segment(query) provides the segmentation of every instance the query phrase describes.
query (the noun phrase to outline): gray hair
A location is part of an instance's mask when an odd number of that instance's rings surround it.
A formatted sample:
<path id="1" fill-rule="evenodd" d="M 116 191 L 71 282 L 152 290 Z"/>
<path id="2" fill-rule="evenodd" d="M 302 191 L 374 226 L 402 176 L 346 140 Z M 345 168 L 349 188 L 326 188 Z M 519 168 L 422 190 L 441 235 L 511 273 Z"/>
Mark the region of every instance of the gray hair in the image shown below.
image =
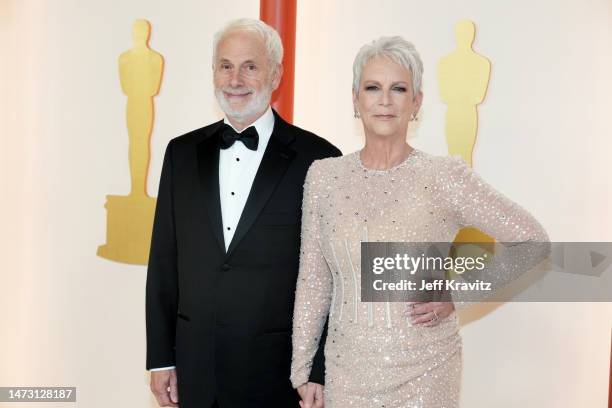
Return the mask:
<path id="1" fill-rule="evenodd" d="M 247 18 L 241 18 L 229 22 L 213 36 L 213 66 L 216 59 L 218 44 L 224 36 L 230 32 L 242 30 L 252 32 L 257 34 L 264 40 L 267 52 L 268 59 L 273 66 L 273 70 L 276 70 L 278 64 L 281 64 L 283 56 L 283 46 L 278 32 L 273 28 L 260 20 Z"/>
<path id="2" fill-rule="evenodd" d="M 415 97 L 421 91 L 423 68 L 422 61 L 419 54 L 412 43 L 399 36 L 381 37 L 361 47 L 355 58 L 353 65 L 353 91 L 358 94 L 362 71 L 364 66 L 372 59 L 378 56 L 385 56 L 407 69 L 411 71 L 413 93 Z"/>

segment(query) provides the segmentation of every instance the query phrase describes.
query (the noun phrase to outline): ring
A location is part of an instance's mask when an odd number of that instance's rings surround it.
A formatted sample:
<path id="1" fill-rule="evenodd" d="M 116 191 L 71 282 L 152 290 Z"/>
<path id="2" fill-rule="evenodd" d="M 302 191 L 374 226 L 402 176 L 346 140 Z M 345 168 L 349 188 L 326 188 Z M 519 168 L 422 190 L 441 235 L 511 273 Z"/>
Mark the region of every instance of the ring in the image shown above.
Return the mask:
<path id="1" fill-rule="evenodd" d="M 439 318 L 439 317 L 436 312 L 435 310 L 432 310 L 434 315 L 434 319 L 431 320 L 437 321 Z"/>

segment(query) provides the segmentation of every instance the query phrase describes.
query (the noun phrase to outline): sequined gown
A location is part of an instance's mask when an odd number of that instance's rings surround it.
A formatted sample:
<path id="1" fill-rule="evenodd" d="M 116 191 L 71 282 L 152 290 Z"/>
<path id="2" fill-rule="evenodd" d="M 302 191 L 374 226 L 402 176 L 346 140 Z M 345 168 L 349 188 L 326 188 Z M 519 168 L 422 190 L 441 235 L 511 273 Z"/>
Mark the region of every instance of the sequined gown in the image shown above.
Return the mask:
<path id="1" fill-rule="evenodd" d="M 548 241 L 548 236 L 540 224 L 526 211 L 487 184 L 458 157 L 437 157 L 414 148 L 403 162 L 388 170 L 372 170 L 364 167 L 357 152 L 341 157 L 315 161 L 309 169 L 304 186 L 301 254 L 293 323 L 293 355 L 290 380 L 295 388 L 306 383 L 326 318 L 330 314 L 326 344 L 325 408 L 372 407 L 429 407 L 458 407 L 462 364 L 462 347 L 456 311 L 433 327 L 412 327 L 406 315 L 406 303 L 365 303 L 360 301 L 360 241 L 451 242 L 461 227 L 474 226 L 501 241 Z"/>

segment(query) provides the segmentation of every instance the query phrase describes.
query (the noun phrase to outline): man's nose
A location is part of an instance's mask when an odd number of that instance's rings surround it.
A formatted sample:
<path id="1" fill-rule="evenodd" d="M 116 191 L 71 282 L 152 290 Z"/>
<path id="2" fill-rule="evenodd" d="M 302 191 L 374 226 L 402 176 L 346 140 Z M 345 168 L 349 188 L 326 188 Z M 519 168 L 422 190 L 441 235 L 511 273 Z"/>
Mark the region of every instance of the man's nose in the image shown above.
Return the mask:
<path id="1" fill-rule="evenodd" d="M 241 75 L 240 70 L 233 70 L 230 75 L 230 86 L 233 87 L 239 87 L 243 85 L 243 80 Z"/>

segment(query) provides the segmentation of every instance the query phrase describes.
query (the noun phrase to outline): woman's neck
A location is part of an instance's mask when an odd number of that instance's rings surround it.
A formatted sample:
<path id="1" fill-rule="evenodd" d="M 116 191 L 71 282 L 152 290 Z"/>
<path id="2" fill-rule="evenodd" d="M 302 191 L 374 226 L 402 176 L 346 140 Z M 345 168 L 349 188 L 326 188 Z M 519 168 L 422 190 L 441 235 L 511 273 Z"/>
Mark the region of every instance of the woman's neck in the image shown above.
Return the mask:
<path id="1" fill-rule="evenodd" d="M 364 166 L 371 169 L 380 170 L 387 170 L 403 162 L 413 149 L 413 148 L 406 143 L 405 139 L 395 138 L 388 138 L 375 140 L 366 137 L 366 144 L 360 153 L 360 158 Z"/>

